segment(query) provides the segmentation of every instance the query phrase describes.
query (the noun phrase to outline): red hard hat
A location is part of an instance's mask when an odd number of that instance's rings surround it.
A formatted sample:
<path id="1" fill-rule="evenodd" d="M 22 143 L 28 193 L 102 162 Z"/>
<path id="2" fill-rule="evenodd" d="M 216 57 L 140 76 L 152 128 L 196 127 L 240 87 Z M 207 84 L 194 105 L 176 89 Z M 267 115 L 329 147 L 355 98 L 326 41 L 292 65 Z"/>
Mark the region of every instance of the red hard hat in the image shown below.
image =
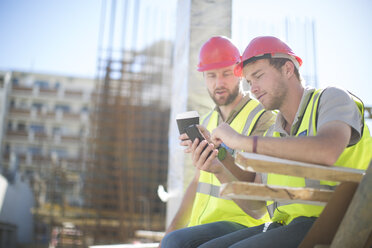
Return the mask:
<path id="1" fill-rule="evenodd" d="M 254 57 L 259 57 L 266 54 L 270 54 L 274 58 L 287 58 L 291 60 L 295 65 L 298 69 L 302 64 L 302 59 L 296 55 L 288 45 L 279 39 L 275 37 L 269 36 L 261 36 L 253 39 L 248 45 L 243 53 L 241 62 L 235 67 L 234 72 L 236 76 L 241 76 L 243 67 L 243 62 Z"/>
<path id="2" fill-rule="evenodd" d="M 201 48 L 199 54 L 199 61 L 198 65 L 197 70 L 202 72 L 208 70 L 216 69 L 225 67 L 230 66 L 236 64 L 240 62 L 240 53 L 238 49 L 232 42 L 229 38 L 222 36 L 216 36 L 209 39 Z"/>

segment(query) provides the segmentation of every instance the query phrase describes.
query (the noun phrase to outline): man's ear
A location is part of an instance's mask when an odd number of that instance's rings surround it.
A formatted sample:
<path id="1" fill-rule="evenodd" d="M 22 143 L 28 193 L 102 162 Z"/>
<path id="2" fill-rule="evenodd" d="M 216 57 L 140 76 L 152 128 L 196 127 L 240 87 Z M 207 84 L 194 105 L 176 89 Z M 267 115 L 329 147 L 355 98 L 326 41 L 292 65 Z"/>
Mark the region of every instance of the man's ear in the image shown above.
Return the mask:
<path id="1" fill-rule="evenodd" d="M 290 61 L 286 61 L 286 62 L 283 66 L 282 68 L 283 72 L 284 75 L 288 78 L 289 78 L 294 75 L 294 70 L 295 68 L 293 62 Z"/>

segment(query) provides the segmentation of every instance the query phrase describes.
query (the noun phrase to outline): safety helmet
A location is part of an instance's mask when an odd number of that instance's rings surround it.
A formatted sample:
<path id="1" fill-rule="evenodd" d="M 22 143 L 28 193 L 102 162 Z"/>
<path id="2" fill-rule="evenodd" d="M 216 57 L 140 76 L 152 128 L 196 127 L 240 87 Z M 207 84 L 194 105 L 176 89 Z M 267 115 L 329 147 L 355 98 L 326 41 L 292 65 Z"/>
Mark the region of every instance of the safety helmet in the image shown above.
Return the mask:
<path id="1" fill-rule="evenodd" d="M 240 62 L 240 53 L 238 49 L 232 42 L 230 39 L 224 36 L 216 36 L 209 39 L 201 48 L 199 54 L 199 62 L 197 68 L 198 71 L 202 72 L 208 70 L 216 69 L 225 67 L 230 66 L 236 64 Z"/>
<path id="2" fill-rule="evenodd" d="M 249 43 L 244 52 L 242 56 L 241 62 L 234 68 L 234 74 L 237 76 L 241 76 L 243 67 L 243 62 L 250 59 L 254 57 L 260 57 L 266 54 L 270 54 L 271 58 L 285 58 L 289 59 L 293 62 L 297 69 L 302 65 L 302 59 L 296 55 L 288 45 L 279 39 L 275 37 L 271 36 L 261 36 L 255 38 Z"/>

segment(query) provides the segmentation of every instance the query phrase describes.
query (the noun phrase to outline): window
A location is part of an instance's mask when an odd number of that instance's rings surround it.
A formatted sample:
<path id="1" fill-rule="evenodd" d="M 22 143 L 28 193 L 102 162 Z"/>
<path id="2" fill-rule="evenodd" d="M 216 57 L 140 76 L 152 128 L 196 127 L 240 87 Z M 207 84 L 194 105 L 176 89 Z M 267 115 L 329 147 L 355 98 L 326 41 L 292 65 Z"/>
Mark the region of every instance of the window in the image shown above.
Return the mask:
<path id="1" fill-rule="evenodd" d="M 21 101 L 19 104 L 19 109 L 28 109 L 29 107 L 28 103 L 26 102 L 28 101 Z"/>
<path id="2" fill-rule="evenodd" d="M 89 107 L 85 106 L 81 108 L 81 113 L 88 113 L 88 108 Z"/>
<path id="3" fill-rule="evenodd" d="M 39 86 L 40 89 L 48 89 L 49 87 L 49 82 L 40 80 L 35 80 L 34 85 L 35 86 Z"/>
<path id="4" fill-rule="evenodd" d="M 41 155 L 42 152 L 40 147 L 29 147 L 28 149 L 28 153 L 32 154 L 33 155 Z"/>
<path id="5" fill-rule="evenodd" d="M 10 154 L 10 146 L 11 145 L 7 144 L 5 146 L 5 152 L 4 150 L 5 154 Z"/>
<path id="6" fill-rule="evenodd" d="M 66 158 L 68 157 L 68 153 L 67 150 L 61 149 L 62 148 L 57 148 L 55 149 L 51 149 L 50 152 L 51 156 L 54 153 L 58 155 L 58 158 Z"/>
<path id="7" fill-rule="evenodd" d="M 70 106 L 66 105 L 59 104 L 55 106 L 55 111 L 61 110 L 61 111 L 66 113 L 70 112 Z"/>
<path id="8" fill-rule="evenodd" d="M 25 131 L 26 129 L 26 125 L 23 123 L 18 123 L 17 126 L 17 131 Z"/>
<path id="9" fill-rule="evenodd" d="M 37 133 L 44 133 L 44 126 L 42 125 L 35 124 L 31 124 L 29 128 L 29 130 L 34 132 Z"/>
<path id="10" fill-rule="evenodd" d="M 13 150 L 16 154 L 26 154 L 27 150 L 27 148 L 23 146 L 19 145 L 21 146 L 15 146 Z"/>
<path id="11" fill-rule="evenodd" d="M 52 132 L 54 135 L 58 134 L 56 135 L 61 135 L 62 133 L 62 128 L 60 127 L 53 127 Z"/>
<path id="12" fill-rule="evenodd" d="M 12 84 L 15 86 L 18 86 L 19 84 L 19 79 L 16 77 L 15 76 L 12 80 Z"/>
<path id="13" fill-rule="evenodd" d="M 44 104 L 40 103 L 34 102 L 36 103 L 32 103 L 32 107 L 35 108 L 40 111 L 42 109 L 43 105 Z"/>

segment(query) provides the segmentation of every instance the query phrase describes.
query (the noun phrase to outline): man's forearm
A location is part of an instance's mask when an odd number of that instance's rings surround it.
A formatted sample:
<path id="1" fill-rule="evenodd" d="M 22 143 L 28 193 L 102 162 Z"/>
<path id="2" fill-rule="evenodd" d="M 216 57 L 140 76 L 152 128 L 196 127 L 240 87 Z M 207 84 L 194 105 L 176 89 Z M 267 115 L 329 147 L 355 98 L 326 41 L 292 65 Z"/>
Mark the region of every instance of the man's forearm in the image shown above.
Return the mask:
<path id="1" fill-rule="evenodd" d="M 333 165 L 339 156 L 346 147 L 348 143 L 351 131 L 350 127 L 345 124 L 335 122 L 325 126 L 318 132 L 317 136 L 293 137 L 280 138 L 266 137 L 258 137 L 256 145 L 256 149 L 257 153 L 287 159 L 326 165 Z M 238 148 L 251 153 L 253 149 L 253 137 L 239 136 L 235 143 Z"/>
<path id="2" fill-rule="evenodd" d="M 166 230 L 165 234 L 169 233 L 176 230 L 186 227 L 190 215 L 186 213 L 177 212 L 176 216 L 175 216 L 170 224 Z"/>

